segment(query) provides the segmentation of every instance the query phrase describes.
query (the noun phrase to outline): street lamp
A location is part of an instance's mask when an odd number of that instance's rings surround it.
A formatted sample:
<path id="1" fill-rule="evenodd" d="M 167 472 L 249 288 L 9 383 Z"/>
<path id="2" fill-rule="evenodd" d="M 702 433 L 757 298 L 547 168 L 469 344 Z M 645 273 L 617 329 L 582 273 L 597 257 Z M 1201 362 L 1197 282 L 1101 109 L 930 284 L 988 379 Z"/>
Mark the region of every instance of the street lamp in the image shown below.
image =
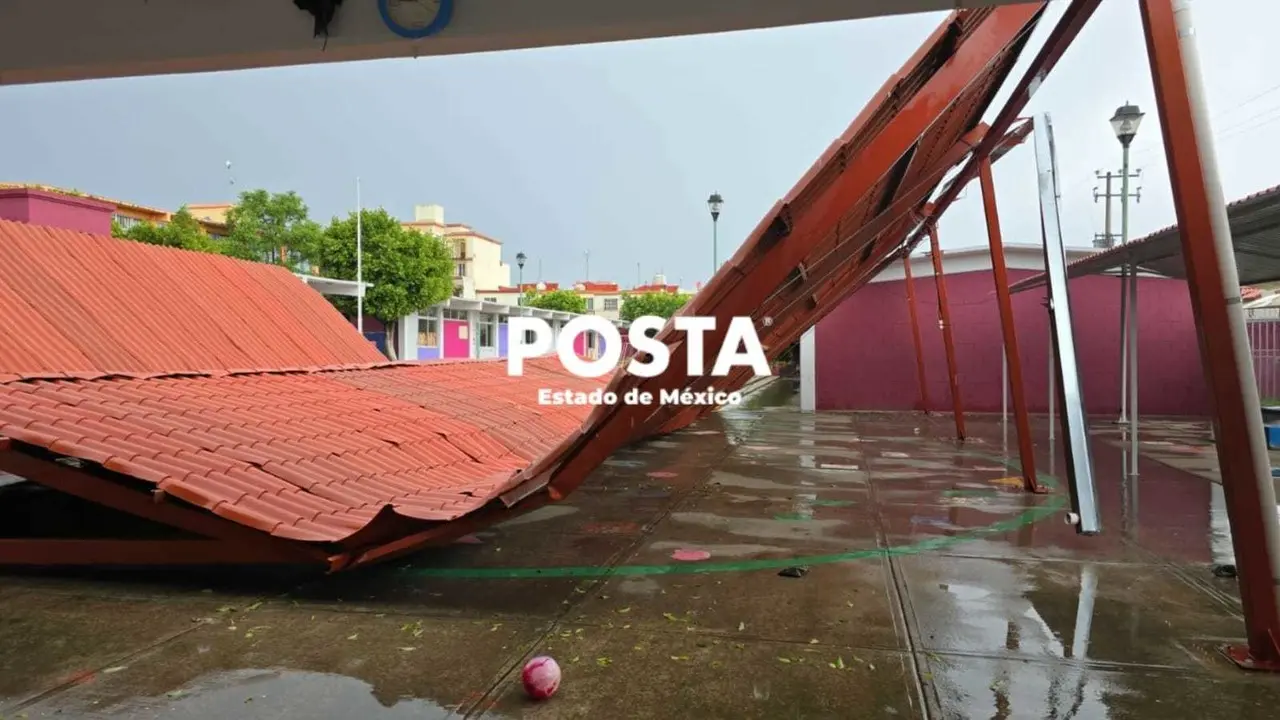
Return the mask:
<path id="1" fill-rule="evenodd" d="M 523 252 L 519 252 L 516 256 L 516 259 L 518 267 L 518 283 L 517 288 L 519 292 L 517 296 L 519 305 L 523 303 L 523 268 L 528 257 Z"/>
<path id="2" fill-rule="evenodd" d="M 1137 106 L 1127 103 L 1117 109 L 1110 121 L 1112 127 L 1123 148 L 1121 201 L 1122 205 L 1122 216 L 1121 243 L 1128 243 L 1128 211 L 1130 160 L 1130 150 L 1131 144 L 1141 124 L 1144 114 Z"/>
<path id="3" fill-rule="evenodd" d="M 714 276 L 718 269 L 719 264 L 718 259 L 718 219 L 724 202 L 722 196 L 717 192 L 709 196 L 707 203 L 713 222 L 713 268 L 712 275 Z"/>
<path id="4" fill-rule="evenodd" d="M 1127 470 L 1128 479 L 1133 480 L 1137 478 L 1137 406 L 1138 402 L 1137 325 L 1137 263 L 1121 268 L 1121 383 L 1120 422 L 1128 421 L 1132 456 L 1128 458 L 1130 466 Z M 1136 106 L 1127 102 L 1115 111 L 1110 123 L 1117 138 L 1122 145 L 1121 228 L 1121 244 L 1127 244 L 1129 239 L 1129 205 L 1130 147 L 1145 114 Z"/>

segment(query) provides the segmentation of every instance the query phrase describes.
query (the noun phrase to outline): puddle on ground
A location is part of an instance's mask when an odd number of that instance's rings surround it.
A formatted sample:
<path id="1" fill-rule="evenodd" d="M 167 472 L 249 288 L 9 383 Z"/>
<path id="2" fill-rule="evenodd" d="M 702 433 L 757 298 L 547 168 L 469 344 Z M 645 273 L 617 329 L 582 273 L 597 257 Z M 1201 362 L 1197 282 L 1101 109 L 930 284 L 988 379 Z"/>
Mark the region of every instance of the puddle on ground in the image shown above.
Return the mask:
<path id="1" fill-rule="evenodd" d="M 28 708 L 23 716 L 31 719 L 81 717 L 135 719 L 162 717 L 171 720 L 202 720 L 208 718 L 269 718 L 273 720 L 349 720 L 354 717 L 375 720 L 428 720 L 454 717 L 452 710 L 422 699 L 401 697 L 380 697 L 374 687 L 358 679 L 336 674 L 284 670 L 255 669 L 220 672 L 202 677 L 185 686 L 155 697 L 137 697 L 105 705 L 96 692 L 76 693 L 73 699 L 59 696 L 59 702 Z M 127 683 L 129 671 L 127 667 L 113 677 Z"/>

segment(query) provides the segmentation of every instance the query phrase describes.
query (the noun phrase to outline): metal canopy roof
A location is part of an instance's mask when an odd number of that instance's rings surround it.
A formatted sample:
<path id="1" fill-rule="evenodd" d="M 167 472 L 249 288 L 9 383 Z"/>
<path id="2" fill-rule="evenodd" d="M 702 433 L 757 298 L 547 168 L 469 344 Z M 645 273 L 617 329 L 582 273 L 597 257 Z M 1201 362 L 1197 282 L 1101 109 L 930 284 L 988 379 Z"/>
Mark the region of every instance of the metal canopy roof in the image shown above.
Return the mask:
<path id="1" fill-rule="evenodd" d="M 1230 204 L 1228 211 L 1240 283 L 1244 286 L 1280 280 L 1280 185 L 1253 194 Z M 1186 278 L 1179 226 L 1173 225 L 1135 241 L 1094 254 L 1068 264 L 1068 277 L 1073 278 L 1104 273 L 1131 264 L 1137 264 L 1140 269 L 1170 278 Z M 1045 285 L 1045 274 L 1039 274 L 1010 285 L 1013 293 L 1033 289 Z"/>

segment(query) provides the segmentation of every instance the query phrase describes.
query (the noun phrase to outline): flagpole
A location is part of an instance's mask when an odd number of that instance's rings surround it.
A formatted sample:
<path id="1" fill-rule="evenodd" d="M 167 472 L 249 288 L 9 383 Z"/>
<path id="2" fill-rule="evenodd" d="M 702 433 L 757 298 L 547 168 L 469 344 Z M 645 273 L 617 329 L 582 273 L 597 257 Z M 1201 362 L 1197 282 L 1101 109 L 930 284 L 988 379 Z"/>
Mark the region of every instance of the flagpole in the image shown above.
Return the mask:
<path id="1" fill-rule="evenodd" d="M 363 299 L 364 291 L 362 275 L 362 208 L 360 194 L 360 181 L 358 176 L 356 182 L 357 216 L 356 253 L 357 309 L 357 329 L 363 336 Z"/>

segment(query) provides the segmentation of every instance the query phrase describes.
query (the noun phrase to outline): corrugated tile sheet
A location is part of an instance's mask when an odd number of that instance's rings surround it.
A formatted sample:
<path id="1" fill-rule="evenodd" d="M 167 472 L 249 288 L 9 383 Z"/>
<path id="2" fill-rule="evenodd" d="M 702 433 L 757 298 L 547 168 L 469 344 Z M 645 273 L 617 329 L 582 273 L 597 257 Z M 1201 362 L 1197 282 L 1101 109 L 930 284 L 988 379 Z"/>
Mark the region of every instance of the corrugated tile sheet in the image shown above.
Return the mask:
<path id="1" fill-rule="evenodd" d="M 512 476 L 581 428 L 585 407 L 537 405 L 540 388 L 596 389 L 602 381 L 575 379 L 553 358 L 528 360 L 523 378 L 508 378 L 504 361 L 389 363 L 326 300 L 283 268 L 16 222 L 0 221 L 0 430 L 0 437 L 89 463 L 138 482 L 137 490 L 153 490 L 279 537 L 307 541 L 341 541 L 387 510 L 414 520 L 447 522 L 483 505 L 510 485 Z"/>
<path id="2" fill-rule="evenodd" d="M 323 298 L 281 267 L 113 239 L 74 231 L 0 220 L 0 321 L 5 341 L 0 344 L 0 380 L 65 376 L 146 375 L 384 363 L 386 359 Z"/>
<path id="3" fill-rule="evenodd" d="M 400 515 L 417 520 L 448 521 L 478 508 L 509 487 L 515 474 L 580 427 L 586 410 L 572 406 L 539 406 L 528 401 L 542 386 L 594 389 L 600 383 L 568 376 L 555 358 L 528 360 L 523 378 L 508 378 L 504 362 L 447 362 L 360 369 L 205 376 L 18 381 L 0 385 L 0 434 L 22 443 L 93 463 L 228 519 L 286 539 L 339 542 L 362 528 L 388 506 Z"/>

